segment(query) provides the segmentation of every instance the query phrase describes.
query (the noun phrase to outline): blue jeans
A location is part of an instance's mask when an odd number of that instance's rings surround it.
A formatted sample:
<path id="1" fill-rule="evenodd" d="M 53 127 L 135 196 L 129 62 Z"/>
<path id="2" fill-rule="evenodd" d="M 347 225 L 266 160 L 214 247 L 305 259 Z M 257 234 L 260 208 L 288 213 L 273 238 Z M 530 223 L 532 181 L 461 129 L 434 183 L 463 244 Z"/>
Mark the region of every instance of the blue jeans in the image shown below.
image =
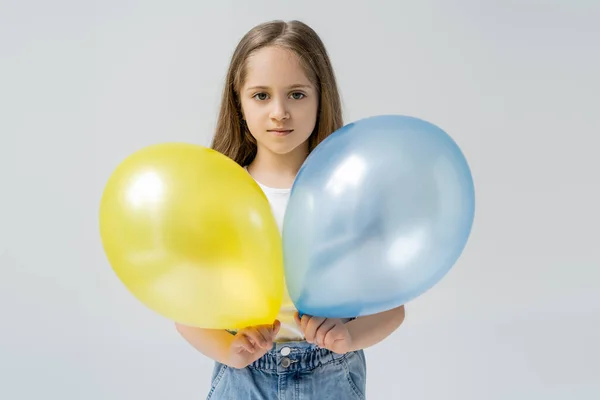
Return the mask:
<path id="1" fill-rule="evenodd" d="M 272 349 L 261 358 L 243 369 L 236 369 L 217 362 L 213 371 L 211 388 L 207 400 L 310 400 L 338 400 L 365 399 L 366 379 L 366 359 L 362 350 L 341 355 L 303 341 L 301 342 L 275 343 Z"/>

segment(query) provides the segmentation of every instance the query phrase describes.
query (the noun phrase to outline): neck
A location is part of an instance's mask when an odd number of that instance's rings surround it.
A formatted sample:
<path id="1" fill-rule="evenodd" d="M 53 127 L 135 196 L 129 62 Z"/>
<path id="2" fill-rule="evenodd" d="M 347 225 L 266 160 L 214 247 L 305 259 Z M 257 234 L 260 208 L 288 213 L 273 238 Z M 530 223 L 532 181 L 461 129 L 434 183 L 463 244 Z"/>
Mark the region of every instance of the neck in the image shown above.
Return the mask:
<path id="1" fill-rule="evenodd" d="M 301 146 L 289 153 L 285 154 L 277 154 L 270 151 L 259 146 L 256 157 L 248 166 L 248 172 L 259 182 L 267 186 L 275 188 L 290 188 L 292 185 L 299 170 L 306 158 L 308 150 L 305 146 Z"/>

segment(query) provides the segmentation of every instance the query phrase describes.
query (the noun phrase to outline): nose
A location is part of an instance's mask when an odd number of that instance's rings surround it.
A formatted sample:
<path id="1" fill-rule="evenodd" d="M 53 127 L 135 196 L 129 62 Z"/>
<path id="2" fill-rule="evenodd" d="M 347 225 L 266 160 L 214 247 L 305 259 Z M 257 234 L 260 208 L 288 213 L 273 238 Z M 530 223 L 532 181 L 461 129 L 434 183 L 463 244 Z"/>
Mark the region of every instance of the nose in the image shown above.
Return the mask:
<path id="1" fill-rule="evenodd" d="M 274 120 L 280 121 L 282 120 L 289 119 L 289 114 L 286 103 L 282 100 L 281 99 L 277 99 L 272 102 L 272 109 L 270 113 L 270 118 Z"/>

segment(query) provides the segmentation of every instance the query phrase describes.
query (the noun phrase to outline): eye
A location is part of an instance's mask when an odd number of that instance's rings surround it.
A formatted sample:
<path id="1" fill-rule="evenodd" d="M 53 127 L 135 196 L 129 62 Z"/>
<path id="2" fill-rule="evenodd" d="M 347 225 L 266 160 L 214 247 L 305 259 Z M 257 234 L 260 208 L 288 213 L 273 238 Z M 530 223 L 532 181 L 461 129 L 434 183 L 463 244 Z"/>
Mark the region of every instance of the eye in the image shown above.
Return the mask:
<path id="1" fill-rule="evenodd" d="M 305 97 L 305 94 L 301 92 L 295 92 L 293 93 L 292 94 L 292 98 L 296 99 L 294 100 L 299 100 Z"/>
<path id="2" fill-rule="evenodd" d="M 262 93 L 257 93 L 252 97 L 262 101 L 266 99 L 268 95 L 266 93 L 260 92 Z"/>

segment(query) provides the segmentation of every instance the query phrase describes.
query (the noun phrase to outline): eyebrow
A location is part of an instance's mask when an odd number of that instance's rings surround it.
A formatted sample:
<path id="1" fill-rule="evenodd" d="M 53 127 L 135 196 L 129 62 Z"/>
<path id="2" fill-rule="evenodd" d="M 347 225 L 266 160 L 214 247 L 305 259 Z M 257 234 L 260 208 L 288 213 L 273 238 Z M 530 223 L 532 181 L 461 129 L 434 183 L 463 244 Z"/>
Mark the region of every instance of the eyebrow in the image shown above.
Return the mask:
<path id="1" fill-rule="evenodd" d="M 310 85 L 300 84 L 295 84 L 290 86 L 289 85 L 288 89 L 310 89 L 311 87 Z M 270 88 L 267 86 L 260 85 L 257 85 L 249 87 L 245 90 L 258 90 L 256 89 L 263 90 L 267 90 Z"/>

